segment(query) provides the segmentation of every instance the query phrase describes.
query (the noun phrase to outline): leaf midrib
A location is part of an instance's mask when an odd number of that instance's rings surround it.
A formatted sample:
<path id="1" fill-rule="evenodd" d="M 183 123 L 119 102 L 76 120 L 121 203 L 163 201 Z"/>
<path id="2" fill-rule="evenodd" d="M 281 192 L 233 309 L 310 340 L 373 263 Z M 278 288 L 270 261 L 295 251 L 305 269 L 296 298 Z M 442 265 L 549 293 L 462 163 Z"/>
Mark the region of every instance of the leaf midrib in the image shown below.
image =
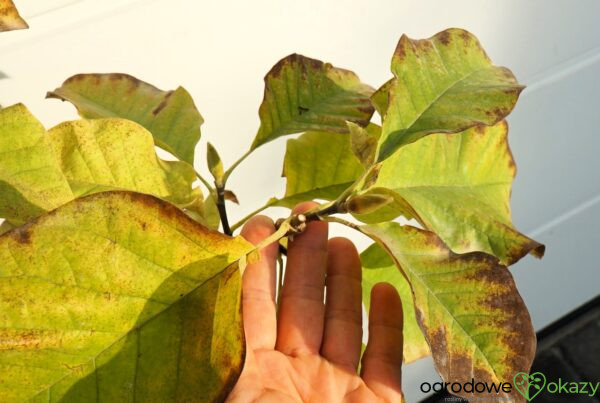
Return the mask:
<path id="1" fill-rule="evenodd" d="M 498 376 L 495 367 L 491 364 L 489 359 L 485 353 L 482 350 L 479 345 L 471 336 L 462 325 L 448 309 L 444 303 L 439 299 L 437 295 L 427 284 L 420 274 L 411 269 L 410 268 L 410 264 L 404 265 L 399 264 L 400 267 L 408 266 L 411 274 L 418 278 L 418 279 L 429 295 L 429 294 L 433 296 L 436 301 L 443 309 L 450 318 L 452 318 L 452 321 L 458 325 L 458 327 L 462 332 L 465 337 L 472 342 L 476 349 L 484 359 L 488 367 L 493 370 L 494 375 L 498 380 Z M 471 371 L 473 371 L 474 365 L 473 360 L 471 363 Z M 458 270 L 457 272 L 463 272 L 466 270 Z M 438 274 L 447 274 L 442 272 L 441 272 Z M 426 255 L 431 257 L 431 254 Z"/>
<path id="2" fill-rule="evenodd" d="M 406 132 L 411 133 L 410 130 L 422 116 L 428 112 L 434 105 L 454 87 L 458 84 L 466 80 L 476 73 L 490 68 L 495 66 L 491 65 L 480 68 L 474 70 L 452 82 L 431 101 L 415 118 L 411 123 L 404 128 L 395 130 L 389 133 L 384 137 L 388 138 L 389 134 L 397 131 L 406 130 Z M 445 64 L 444 60 L 440 55 L 440 60 L 444 66 Z M 437 48 L 435 44 L 436 43 L 432 43 L 434 48 L 437 53 Z M 404 75 L 401 75 L 402 79 L 405 83 Z M 412 99 L 412 96 L 409 97 Z"/>

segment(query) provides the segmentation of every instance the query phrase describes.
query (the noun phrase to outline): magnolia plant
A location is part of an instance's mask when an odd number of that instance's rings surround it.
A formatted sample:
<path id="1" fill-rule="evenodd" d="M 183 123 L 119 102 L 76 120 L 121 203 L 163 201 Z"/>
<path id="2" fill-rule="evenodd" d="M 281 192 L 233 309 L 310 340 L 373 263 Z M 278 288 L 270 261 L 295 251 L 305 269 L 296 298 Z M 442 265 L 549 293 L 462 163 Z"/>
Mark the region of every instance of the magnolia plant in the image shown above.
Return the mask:
<path id="1" fill-rule="evenodd" d="M 0 110 L 0 215 L 3 219 L 0 240 L 0 395 L 2 401 L 173 401 L 218 400 L 225 398 L 242 370 L 245 346 L 241 314 L 241 274 L 247 262 L 257 258 L 256 249 L 278 240 L 285 254 L 285 238 L 301 232 L 308 221 L 325 220 L 348 226 L 374 240 L 362 254 L 364 302 L 368 306 L 370 286 L 382 280 L 393 284 L 401 295 L 404 314 L 404 361 L 408 363 L 430 354 L 441 377 L 448 382 L 510 382 L 515 374 L 529 371 L 535 350 L 535 336 L 530 317 L 507 267 L 529 253 L 541 257 L 545 247 L 517 231 L 511 223 L 509 199 L 516 168 L 507 141 L 507 117 L 523 88 L 507 68 L 494 66 L 472 34 L 460 29 L 449 29 L 421 41 L 402 36 L 392 57 L 392 78 L 375 91 L 352 72 L 295 53 L 282 59 L 266 74 L 264 97 L 259 109 L 260 126 L 248 152 L 226 170 L 210 143 L 206 154 L 211 180 L 203 178 L 192 166 L 203 120 L 188 92 L 182 87 L 165 92 L 126 74 L 82 74 L 71 77 L 47 96 L 71 102 L 82 119 L 64 122 L 48 130 L 20 103 Z M 324 202 L 310 212 L 279 219 L 276 233 L 256 247 L 231 234 L 247 220 L 229 224 L 226 204 L 237 199 L 226 183 L 236 167 L 257 148 L 279 137 L 302 132 L 302 136 L 288 140 L 283 170 L 287 183 L 284 197 L 272 198 L 252 214 L 272 206 L 292 207 L 298 202 L 316 199 Z M 524 399 L 518 393 L 485 391 L 461 396 Z M 167 161 L 158 157 L 156 147 L 170 152 L 176 159 Z M 402 225 L 394 219 L 402 216 L 415 225 Z M 371 122 L 375 110 L 381 118 L 381 126 Z"/>

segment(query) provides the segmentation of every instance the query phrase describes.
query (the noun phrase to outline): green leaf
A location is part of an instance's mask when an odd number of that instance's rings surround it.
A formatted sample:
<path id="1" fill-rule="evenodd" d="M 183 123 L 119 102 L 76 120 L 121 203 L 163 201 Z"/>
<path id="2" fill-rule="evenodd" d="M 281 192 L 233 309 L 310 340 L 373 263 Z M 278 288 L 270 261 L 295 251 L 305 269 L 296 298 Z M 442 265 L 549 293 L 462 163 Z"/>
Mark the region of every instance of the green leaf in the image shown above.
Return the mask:
<path id="1" fill-rule="evenodd" d="M 356 180 L 364 173 L 364 168 L 356 156 L 352 153 L 349 134 L 315 132 L 307 132 L 298 138 L 288 140 L 284 162 L 283 174 L 287 179 L 285 196 L 281 199 L 272 199 L 272 205 L 292 207 L 299 202 L 316 199 L 334 200 Z"/>
<path id="2" fill-rule="evenodd" d="M 512 225 L 509 199 L 516 169 L 507 141 L 508 128 L 504 121 L 494 126 L 479 126 L 453 135 L 435 134 L 402 148 L 383 163 L 372 192 L 381 193 L 383 188 L 393 191 L 398 202 L 397 212 L 417 219 L 423 226 L 437 234 L 454 252 L 461 253 L 483 251 L 497 256 L 503 264 L 513 264 L 529 252 L 541 258 L 545 247 L 517 231 Z M 405 207 L 400 204 L 403 200 Z"/>
<path id="3" fill-rule="evenodd" d="M 112 189 L 123 189 L 155 195 L 183 207 L 192 205 L 201 197 L 199 188 L 192 189 L 192 184 L 196 179 L 195 171 L 189 164 L 179 161 L 165 161 L 158 158 L 154 146 L 152 136 L 146 129 L 132 121 L 116 118 L 69 121 L 58 125 L 48 131 L 48 138 L 58 159 L 61 168 L 70 185 L 75 197 Z"/>
<path id="4" fill-rule="evenodd" d="M 28 25 L 25 21 L 19 14 L 12 0 L 0 0 L 0 32 L 23 29 L 27 29 Z"/>
<path id="5" fill-rule="evenodd" d="M 234 263 L 252 247 L 240 238 L 231 238 L 206 229 L 169 204 L 150 196 L 126 192 L 108 192 L 94 195 L 71 202 L 29 224 L 6 233 L 0 239 L 0 394 L 5 401 L 150 401 L 196 401 L 200 396 L 207 401 L 224 399 L 242 369 L 244 351 L 243 332 L 240 314 L 240 274 Z"/>
<path id="6" fill-rule="evenodd" d="M 468 32 L 460 29 L 448 29 L 437 34 L 431 38 L 422 40 L 413 40 L 403 35 L 399 42 L 392 59 L 392 72 L 395 78 L 389 89 L 389 103 L 383 124 L 383 131 L 380 143 L 378 161 L 384 160 L 400 147 L 415 141 L 431 133 L 455 133 L 477 125 L 491 125 L 500 121 L 511 112 L 523 87 L 519 85 L 510 70 L 493 65 L 475 37 Z M 384 98 L 380 93 L 377 100 Z M 380 107 L 385 106 L 379 101 Z"/>
<path id="7" fill-rule="evenodd" d="M 9 221 L 5 220 L 0 224 L 0 235 L 1 235 L 10 230 L 16 227 L 12 224 Z"/>
<path id="8" fill-rule="evenodd" d="M 370 124 L 365 128 L 362 127 L 351 122 L 347 122 L 347 125 L 350 132 L 351 146 L 353 152 L 356 156 L 366 168 L 370 167 L 374 161 L 378 139 L 381 133 L 381 127 L 374 124 Z"/>
<path id="9" fill-rule="evenodd" d="M 216 203 L 216 194 L 212 191 L 202 202 L 198 202 L 196 209 L 186 209 L 185 212 L 191 217 L 198 222 L 210 229 L 217 230 L 219 229 L 220 221 L 220 217 Z"/>
<path id="10" fill-rule="evenodd" d="M 62 172 L 57 160 L 52 152 L 42 124 L 20 103 L 0 110 L 0 217 L 11 220 L 13 224 L 19 225 L 72 199 L 73 195 L 68 183 Z"/>
<path id="11" fill-rule="evenodd" d="M 395 266 L 394 262 L 384 250 L 378 244 L 374 244 L 361 253 L 362 271 L 362 299 L 368 313 L 370 305 L 370 298 L 371 288 L 376 284 L 380 282 L 386 282 L 392 284 L 398 292 L 402 300 L 403 316 L 403 335 L 404 339 L 403 354 L 404 363 L 408 364 L 431 354 L 429 347 L 416 320 L 412 292 L 409 284 L 406 279 Z"/>
<path id="12" fill-rule="evenodd" d="M 362 83 L 353 72 L 334 67 L 330 64 L 293 53 L 279 61 L 266 75 L 264 97 L 259 110 L 261 125 L 252 145 L 252 149 L 281 136 L 306 131 L 323 131 L 339 133 L 347 133 L 346 120 L 363 126 L 367 125 L 374 111 L 369 99 L 373 89 Z"/>
<path id="13" fill-rule="evenodd" d="M 78 74 L 67 79 L 62 86 L 47 94 L 47 98 L 55 98 L 70 102 L 75 105 L 80 115 L 85 118 L 119 117 L 135 121 L 151 132 L 157 145 L 181 159 L 193 165 L 195 147 L 201 136 L 200 127 L 203 121 L 189 93 L 182 86 L 172 91 L 163 91 L 134 77 L 124 74 Z"/>
<path id="14" fill-rule="evenodd" d="M 473 377 L 478 382 L 490 383 L 511 382 L 515 373 L 520 372 L 528 373 L 535 353 L 536 340 L 529 314 L 517 290 L 510 272 L 493 257 L 481 252 L 456 254 L 449 250 L 434 233 L 392 222 L 373 226 L 362 226 L 358 228 L 383 246 L 410 282 L 414 296 L 416 317 L 431 348 L 436 369 L 445 382 L 468 383 Z M 476 397 L 491 396 L 509 398 L 522 401 L 514 389 L 511 396 L 502 392 L 496 395 L 481 393 Z M 460 396 L 468 398 L 475 396 L 462 392 Z"/>
<path id="15" fill-rule="evenodd" d="M 156 195 L 183 208 L 201 211 L 202 196 L 198 188 L 191 188 L 196 176 L 194 169 L 188 164 L 180 161 L 163 161 L 157 157 L 151 134 L 141 126 L 131 121 L 115 118 L 71 121 L 60 124 L 47 132 L 43 127 L 24 106 L 20 104 L 0 110 L 0 207 L 0 216 L 10 220 L 12 224 L 20 225 L 77 197 L 113 189 L 121 189 Z"/>
<path id="16" fill-rule="evenodd" d="M 381 117 L 385 117 L 387 110 L 389 106 L 389 93 L 391 89 L 395 84 L 395 79 L 391 79 L 386 82 L 372 94 L 371 99 L 372 103 Z"/>

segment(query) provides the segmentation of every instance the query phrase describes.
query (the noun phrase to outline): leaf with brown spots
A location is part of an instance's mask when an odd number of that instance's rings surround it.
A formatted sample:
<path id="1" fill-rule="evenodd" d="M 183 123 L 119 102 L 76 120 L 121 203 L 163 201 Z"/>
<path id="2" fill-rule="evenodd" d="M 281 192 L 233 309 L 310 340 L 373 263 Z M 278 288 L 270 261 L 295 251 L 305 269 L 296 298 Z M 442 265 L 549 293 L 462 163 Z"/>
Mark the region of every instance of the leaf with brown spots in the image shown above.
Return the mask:
<path id="1" fill-rule="evenodd" d="M 259 110 L 261 125 L 252 145 L 252 149 L 281 136 L 306 131 L 319 131 L 339 133 L 347 133 L 346 120 L 363 126 L 367 125 L 374 111 L 369 98 L 374 89 L 362 83 L 353 72 L 334 67 L 330 64 L 296 54 L 292 54 L 280 60 L 269 72 L 264 79 L 265 83 L 264 98 Z"/>
<path id="2" fill-rule="evenodd" d="M 529 252 L 540 258 L 544 252 L 544 246 L 517 231 L 512 224 L 509 199 L 516 169 L 508 143 L 508 127 L 504 121 L 492 126 L 480 126 L 455 134 L 434 134 L 401 148 L 392 156 L 383 162 L 377 180 L 368 193 L 390 192 L 396 201 L 387 210 L 393 207 L 396 214 L 416 219 L 426 228 L 436 233 L 453 251 L 460 253 L 483 251 L 498 257 L 503 264 L 513 264 Z M 369 223 L 391 220 L 393 215 L 369 216 Z"/>
<path id="3" fill-rule="evenodd" d="M 194 169 L 186 162 L 161 160 L 156 154 L 151 133 L 133 121 L 117 118 L 104 118 L 64 122 L 49 130 L 47 136 L 63 173 L 67 179 L 75 197 L 115 189 L 124 189 L 157 196 L 183 208 L 197 209 L 203 199 L 199 188 L 192 188 L 196 175 Z"/>
<path id="4" fill-rule="evenodd" d="M 360 254 L 362 265 L 362 298 L 367 312 L 369 312 L 371 291 L 372 287 L 379 282 L 387 282 L 395 287 L 402 300 L 403 320 L 403 337 L 404 341 L 403 352 L 403 360 L 405 364 L 410 363 L 427 356 L 431 354 L 429 347 L 416 320 L 412 293 L 410 285 L 406 279 L 396 267 L 394 262 L 386 252 L 377 244 L 373 244 Z"/>
<path id="5" fill-rule="evenodd" d="M 78 199 L 24 226 L 0 236 L 0 392 L 1 400 L 9 402 L 31 400 L 78 402 L 97 401 L 197 401 L 199 397 L 207 401 L 220 401 L 227 395 L 240 373 L 244 359 L 244 345 L 240 306 L 241 280 L 235 262 L 252 248 L 242 238 L 231 238 L 205 228 L 168 203 L 147 195 L 125 192 L 109 192 Z"/>
<path id="6" fill-rule="evenodd" d="M 0 32 L 23 29 L 27 29 L 29 27 L 25 20 L 20 16 L 12 0 L 0 0 Z"/>
<path id="7" fill-rule="evenodd" d="M 0 196 L 0 217 L 10 220 L 11 224 L 19 225 L 78 197 L 113 189 L 122 189 L 155 195 L 186 209 L 202 212 L 202 196 L 199 189 L 191 187 L 196 179 L 195 170 L 187 163 L 180 161 L 164 161 L 157 157 L 151 134 L 146 129 L 132 121 L 116 118 L 71 121 L 60 124 L 46 132 L 44 128 L 22 104 L 0 110 Z"/>
<path id="8" fill-rule="evenodd" d="M 381 127 L 375 124 L 370 123 L 367 127 L 364 128 L 351 122 L 347 122 L 347 125 L 350 132 L 350 140 L 352 151 L 365 167 L 369 168 L 374 161 L 378 139 L 381 133 Z"/>
<path id="9" fill-rule="evenodd" d="M 394 79 L 390 79 L 374 92 L 371 97 L 371 101 L 375 108 L 382 118 L 386 116 L 385 115 L 389 106 L 389 93 L 391 89 L 395 84 Z"/>
<path id="10" fill-rule="evenodd" d="M 0 110 L 0 217 L 10 220 L 12 224 L 19 225 L 73 199 L 73 193 L 52 151 L 43 125 L 20 103 Z"/>
<path id="11" fill-rule="evenodd" d="M 393 223 L 357 227 L 361 231 L 375 240 L 384 247 L 410 283 L 414 298 L 415 314 L 430 347 L 436 368 L 444 381 L 449 382 L 468 383 L 473 378 L 477 382 L 491 383 L 512 382 L 514 375 L 519 372 L 528 373 L 535 353 L 536 340 L 529 314 L 518 292 L 510 272 L 493 257 L 481 252 L 454 254 L 433 232 Z M 458 393 L 465 398 L 481 397 L 511 398 L 519 402 L 524 401 L 523 397 L 513 389 L 511 394 L 501 393 Z"/>
<path id="12" fill-rule="evenodd" d="M 523 87 L 519 85 L 512 73 L 506 68 L 493 65 L 475 37 L 468 32 L 460 29 L 448 29 L 428 39 L 420 40 L 413 40 L 403 35 L 398 44 L 392 60 L 393 83 L 382 87 L 375 95 L 374 102 L 384 117 L 382 138 L 380 139 L 378 161 L 386 159 L 400 147 L 413 142 L 431 133 L 456 133 L 477 125 L 492 125 L 500 121 L 511 112 Z M 385 105 L 386 98 L 389 104 Z"/>
<path id="13" fill-rule="evenodd" d="M 62 86 L 47 94 L 47 98 L 55 98 L 70 102 L 75 105 L 80 115 L 85 118 L 119 117 L 135 121 L 151 132 L 157 145 L 184 161 L 193 164 L 195 147 L 201 136 L 200 127 L 204 122 L 189 93 L 182 86 L 172 91 L 163 91 L 130 75 L 115 73 L 111 74 L 78 74 L 67 79 Z"/>

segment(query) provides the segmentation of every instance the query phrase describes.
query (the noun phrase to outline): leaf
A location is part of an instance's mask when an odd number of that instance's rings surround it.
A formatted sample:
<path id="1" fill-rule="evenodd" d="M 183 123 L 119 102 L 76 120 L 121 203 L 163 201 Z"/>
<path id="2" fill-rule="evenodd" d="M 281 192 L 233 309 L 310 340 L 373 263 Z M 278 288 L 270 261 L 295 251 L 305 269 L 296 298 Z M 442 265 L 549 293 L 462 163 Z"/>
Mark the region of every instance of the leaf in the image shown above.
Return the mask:
<path id="1" fill-rule="evenodd" d="M 350 132 L 350 138 L 352 150 L 356 156 L 366 168 L 370 167 L 374 161 L 378 139 L 381 133 L 381 128 L 374 124 L 370 124 L 365 128 L 362 127 L 351 122 L 347 122 L 347 125 Z"/>
<path id="2" fill-rule="evenodd" d="M 448 29 L 437 34 L 431 38 L 422 40 L 413 40 L 403 35 L 398 44 L 392 59 L 392 72 L 395 78 L 389 89 L 389 106 L 383 122 L 383 132 L 380 140 L 378 161 L 384 160 L 400 147 L 415 141 L 431 133 L 456 133 L 477 125 L 493 125 L 500 121 L 511 112 L 523 87 L 519 85 L 510 70 L 493 65 L 475 37 L 468 32 L 460 29 Z M 376 99 L 382 99 L 384 94 L 379 94 Z"/>
<path id="3" fill-rule="evenodd" d="M 391 157 L 382 163 L 378 178 L 371 191 L 379 194 L 383 188 L 393 191 L 398 202 L 396 211 L 410 217 L 416 218 L 423 226 L 437 234 L 453 251 L 460 253 L 483 251 L 497 256 L 503 264 L 513 264 L 529 252 L 541 258 L 545 247 L 517 231 L 512 225 L 509 199 L 516 168 L 507 140 L 508 128 L 504 121 L 492 126 L 479 126 L 453 135 L 435 134 L 400 149 Z M 405 208 L 400 204 L 404 201 Z"/>
<path id="4" fill-rule="evenodd" d="M 188 216 L 208 228 L 214 230 L 218 230 L 220 225 L 220 218 L 214 197 L 214 193 L 210 193 L 202 202 L 200 199 L 194 209 L 184 209 L 184 211 Z"/>
<path id="5" fill-rule="evenodd" d="M 361 253 L 362 271 L 362 299 L 368 313 L 370 305 L 370 298 L 371 288 L 376 284 L 380 282 L 386 282 L 392 284 L 398 292 L 402 300 L 403 316 L 403 335 L 404 339 L 403 354 L 404 363 L 408 364 L 431 354 L 429 347 L 416 320 L 412 292 L 409 284 L 406 279 L 395 266 L 394 262 L 384 250 L 378 244 L 374 244 Z"/>
<path id="6" fill-rule="evenodd" d="M 307 131 L 324 131 L 338 133 L 347 133 L 346 120 L 363 126 L 367 125 L 374 111 L 369 99 L 373 89 L 362 83 L 353 72 L 334 67 L 330 64 L 296 54 L 292 54 L 280 60 L 265 76 L 264 98 L 259 109 L 260 127 L 251 148 L 253 149 L 280 136 Z"/>
<path id="7" fill-rule="evenodd" d="M 287 179 L 285 196 L 281 199 L 274 199 L 270 201 L 271 205 L 291 207 L 302 201 L 317 199 L 334 200 L 360 177 L 364 170 L 360 162 L 352 153 L 349 136 L 344 134 L 317 132 L 308 132 L 295 139 L 288 140 L 284 162 L 283 175 Z"/>
<path id="8" fill-rule="evenodd" d="M 252 247 L 241 238 L 231 238 L 206 229 L 169 204 L 150 196 L 126 192 L 108 192 L 94 195 L 71 202 L 27 225 L 13 230 L 0 237 L 0 394 L 5 401 L 41 400 L 48 401 L 196 401 L 199 396 L 208 401 L 219 400 L 225 397 L 242 369 L 244 351 L 243 332 L 240 314 L 240 271 L 233 264 Z"/>
<path id="9" fill-rule="evenodd" d="M 391 89 L 395 84 L 395 80 L 392 78 L 386 82 L 371 95 L 371 101 L 377 111 L 381 117 L 385 117 L 387 110 L 389 106 L 389 93 Z"/>
<path id="10" fill-rule="evenodd" d="M 201 210 L 202 196 L 198 188 L 191 188 L 196 178 L 195 171 L 189 164 L 179 161 L 163 161 L 157 157 L 151 134 L 141 126 L 131 121 L 117 118 L 73 121 L 60 124 L 47 132 L 41 124 L 22 104 L 0 110 L 0 207 L 0 216 L 9 220 L 15 225 L 20 225 L 77 197 L 113 189 L 122 189 L 151 194 L 168 200 L 182 208 Z"/>
<path id="11" fill-rule="evenodd" d="M 201 197 L 199 189 L 192 189 L 192 184 L 196 179 L 195 171 L 189 164 L 179 161 L 163 161 L 157 157 L 151 134 L 141 126 L 134 122 L 117 118 L 80 120 L 61 123 L 48 131 L 48 138 L 54 150 L 62 170 L 70 185 L 75 197 L 113 189 L 125 189 L 157 196 L 182 207 L 192 205 Z"/>
<path id="12" fill-rule="evenodd" d="M 19 225 L 72 199 L 73 194 L 50 147 L 43 125 L 20 103 L 0 110 L 0 217 L 8 219 L 14 224 Z"/>
<path id="13" fill-rule="evenodd" d="M 30 28 L 26 22 L 19 14 L 12 0 L 0 0 L 0 32 Z"/>
<path id="14" fill-rule="evenodd" d="M 529 314 L 517 290 L 510 272 L 493 257 L 481 252 L 456 254 L 449 250 L 434 233 L 392 222 L 378 225 L 358 227 L 361 231 L 377 241 L 384 247 L 410 282 L 413 292 L 417 320 L 431 348 L 436 369 L 444 381 L 462 383 L 470 382 L 472 378 L 485 383 L 511 382 L 515 373 L 520 372 L 528 373 L 535 353 L 536 340 Z M 512 394 L 476 394 L 477 397 L 492 396 L 522 400 L 514 390 Z M 475 396 L 462 392 L 460 396 L 468 398 Z"/>
<path id="15" fill-rule="evenodd" d="M 16 227 L 8 221 L 6 220 L 4 220 L 0 225 L 0 235 L 4 234 L 6 232 Z"/>
<path id="16" fill-rule="evenodd" d="M 151 132 L 157 145 L 181 159 L 193 165 L 195 147 L 201 136 L 200 127 L 203 121 L 189 93 L 182 86 L 172 91 L 163 91 L 130 75 L 116 74 L 78 74 L 67 79 L 62 86 L 47 94 L 47 98 L 55 98 L 70 102 L 75 105 L 80 115 L 85 118 L 119 117 L 135 121 Z"/>

